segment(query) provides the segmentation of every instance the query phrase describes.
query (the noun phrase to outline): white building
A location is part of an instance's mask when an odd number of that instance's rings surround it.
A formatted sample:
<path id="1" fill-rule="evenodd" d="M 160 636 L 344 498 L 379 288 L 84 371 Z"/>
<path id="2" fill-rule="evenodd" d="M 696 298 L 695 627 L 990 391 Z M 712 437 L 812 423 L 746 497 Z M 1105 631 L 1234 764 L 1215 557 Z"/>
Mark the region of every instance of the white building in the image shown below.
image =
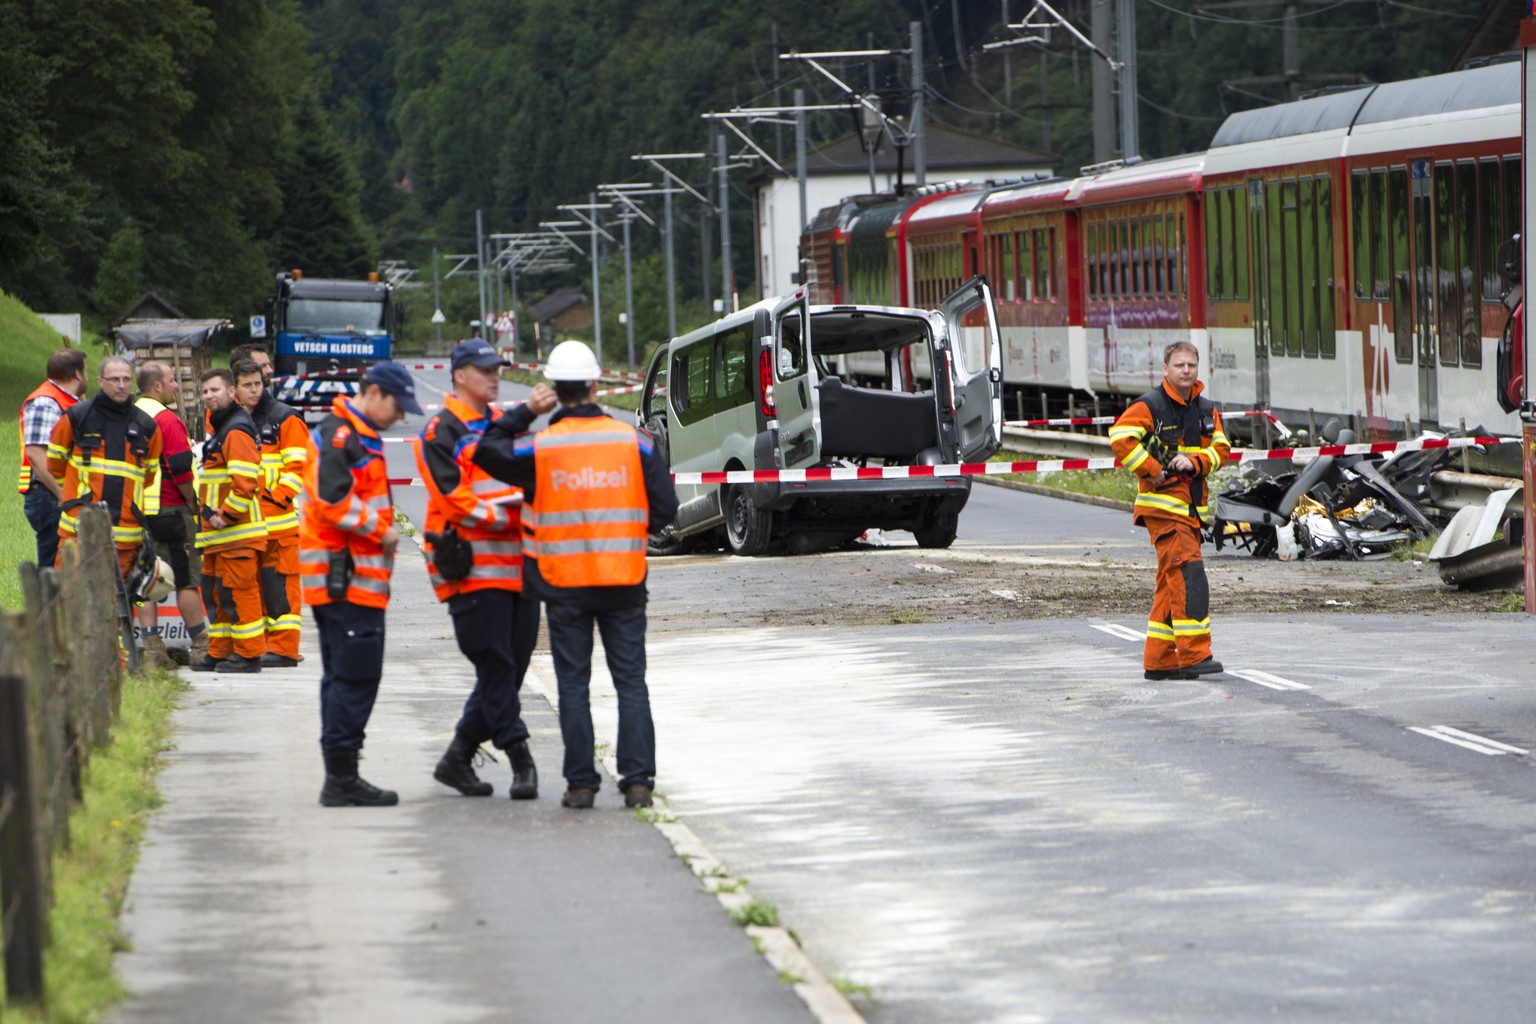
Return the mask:
<path id="1" fill-rule="evenodd" d="M 792 152 L 780 160 L 788 174 L 768 170 L 748 180 L 754 191 L 755 213 L 754 245 L 758 271 L 758 297 L 787 293 L 795 287 L 793 276 L 798 269 L 799 247 L 802 228 L 794 157 Z M 1054 158 L 1046 154 L 929 123 L 925 135 L 927 184 L 963 179 L 979 182 L 1005 180 L 1053 169 Z M 808 153 L 805 221 L 812 221 L 818 211 L 849 196 L 870 193 L 869 158 L 855 133 Z M 874 157 L 876 192 L 892 191 L 897 185 L 897 150 L 888 143 Z M 903 154 L 901 180 L 909 190 L 915 183 L 910 152 Z"/>

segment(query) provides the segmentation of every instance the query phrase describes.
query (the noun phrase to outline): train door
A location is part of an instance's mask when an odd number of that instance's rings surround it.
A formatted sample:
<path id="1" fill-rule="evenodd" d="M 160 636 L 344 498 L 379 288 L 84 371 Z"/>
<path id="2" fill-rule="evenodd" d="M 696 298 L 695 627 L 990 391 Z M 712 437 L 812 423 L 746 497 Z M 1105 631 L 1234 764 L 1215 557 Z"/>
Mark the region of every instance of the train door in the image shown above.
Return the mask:
<path id="1" fill-rule="evenodd" d="M 1438 423 L 1438 356 L 1437 303 L 1439 299 L 1437 284 L 1439 279 L 1433 247 L 1433 164 L 1429 159 L 1413 160 L 1410 165 L 1412 234 L 1411 279 L 1413 286 L 1410 302 L 1419 398 L 1418 418 L 1425 423 Z"/>
<path id="2" fill-rule="evenodd" d="M 1258 408 L 1267 408 L 1270 402 L 1270 358 L 1272 329 L 1271 296 L 1278 293 L 1278 287 L 1271 288 L 1270 242 L 1266 209 L 1265 182 L 1261 179 L 1255 178 L 1248 181 L 1250 229 L 1252 264 L 1251 270 L 1255 355 L 1255 403 Z M 1277 266 L 1272 269 L 1277 276 L 1282 270 Z"/>

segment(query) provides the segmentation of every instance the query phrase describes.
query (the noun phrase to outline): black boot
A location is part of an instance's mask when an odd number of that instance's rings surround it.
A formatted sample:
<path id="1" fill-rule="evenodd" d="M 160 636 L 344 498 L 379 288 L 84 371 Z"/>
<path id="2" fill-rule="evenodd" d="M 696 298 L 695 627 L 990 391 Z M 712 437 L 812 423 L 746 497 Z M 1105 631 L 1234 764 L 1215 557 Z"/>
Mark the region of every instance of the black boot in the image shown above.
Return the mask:
<path id="1" fill-rule="evenodd" d="M 538 783 L 536 767 L 526 738 L 514 744 L 506 751 L 513 771 L 513 780 L 509 795 L 512 800 L 528 800 L 537 798 L 538 792 L 537 787 Z"/>
<path id="2" fill-rule="evenodd" d="M 480 751 L 479 744 L 474 743 L 457 731 L 453 740 L 438 762 L 434 771 L 434 779 L 466 796 L 490 796 L 495 789 L 492 785 L 479 779 L 473 768 L 473 760 Z"/>
<path id="3" fill-rule="evenodd" d="M 323 754 L 326 768 L 326 777 L 319 801 L 322 806 L 332 807 L 343 806 L 395 806 L 398 802 L 398 794 L 393 791 L 380 789 L 360 777 L 357 770 L 358 750 L 324 750 Z"/>

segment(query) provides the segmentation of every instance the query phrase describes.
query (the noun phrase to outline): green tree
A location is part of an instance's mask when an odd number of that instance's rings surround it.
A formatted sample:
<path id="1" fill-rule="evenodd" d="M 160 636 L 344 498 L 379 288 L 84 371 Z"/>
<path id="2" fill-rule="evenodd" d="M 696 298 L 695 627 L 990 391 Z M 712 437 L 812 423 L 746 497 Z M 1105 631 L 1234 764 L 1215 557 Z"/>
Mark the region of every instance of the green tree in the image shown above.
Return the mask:
<path id="1" fill-rule="evenodd" d="M 144 292 L 144 239 L 137 225 L 130 221 L 114 233 L 99 264 L 91 300 L 96 312 L 106 319 L 115 319 Z"/>
<path id="2" fill-rule="evenodd" d="M 315 95 L 304 96 L 296 112 L 279 176 L 283 202 L 282 219 L 275 238 L 275 253 L 282 266 L 302 268 L 313 275 L 329 277 L 361 277 L 374 267 L 373 243 L 363 222 L 357 199 L 359 188 L 355 169 Z"/>

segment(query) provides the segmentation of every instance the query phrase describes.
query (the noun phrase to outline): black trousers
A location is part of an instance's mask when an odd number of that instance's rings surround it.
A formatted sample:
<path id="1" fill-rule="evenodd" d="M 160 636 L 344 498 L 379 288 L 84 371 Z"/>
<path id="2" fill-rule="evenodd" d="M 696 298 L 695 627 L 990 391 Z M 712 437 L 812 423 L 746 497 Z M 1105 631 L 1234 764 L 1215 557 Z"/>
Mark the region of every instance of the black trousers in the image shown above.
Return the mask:
<path id="1" fill-rule="evenodd" d="M 504 750 L 528 737 L 528 730 L 521 716 L 519 693 L 537 637 L 541 602 L 520 593 L 498 588 L 451 596 L 447 602 L 459 649 L 475 668 L 476 683 L 464 705 L 456 730 L 476 745 L 489 741 L 497 748 Z"/>
<path id="2" fill-rule="evenodd" d="M 322 658 L 320 697 L 322 750 L 358 750 L 363 746 L 366 726 L 376 699 L 382 673 L 385 635 L 385 610 L 342 601 L 313 607 Z"/>

